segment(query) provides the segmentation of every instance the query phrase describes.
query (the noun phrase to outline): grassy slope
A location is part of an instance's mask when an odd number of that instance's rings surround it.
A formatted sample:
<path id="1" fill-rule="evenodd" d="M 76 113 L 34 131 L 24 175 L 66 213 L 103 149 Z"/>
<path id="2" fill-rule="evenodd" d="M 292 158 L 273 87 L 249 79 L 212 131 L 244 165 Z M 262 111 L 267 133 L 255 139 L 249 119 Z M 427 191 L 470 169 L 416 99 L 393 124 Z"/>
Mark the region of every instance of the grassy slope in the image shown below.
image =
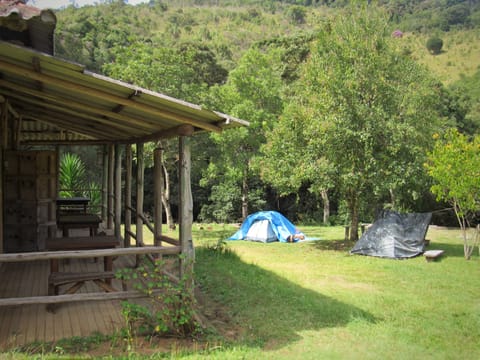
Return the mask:
<path id="1" fill-rule="evenodd" d="M 441 54 L 434 56 L 427 51 L 425 45 L 430 35 L 416 34 L 408 34 L 402 39 L 403 45 L 411 50 L 413 55 L 416 60 L 425 65 L 435 74 L 436 74 L 443 83 L 448 85 L 458 80 L 463 76 L 471 76 L 480 69 L 480 29 L 474 29 L 466 31 L 455 31 L 444 33 L 439 36 L 444 41 L 443 51 Z"/>
<path id="2" fill-rule="evenodd" d="M 292 245 L 280 243 L 264 244 L 240 241 L 226 242 L 227 253 L 206 249 L 220 239 L 225 239 L 236 230 L 230 226 L 200 229 L 195 226 L 193 236 L 197 249 L 196 275 L 198 284 L 210 298 L 223 306 L 231 319 L 229 325 L 237 335 L 233 341 L 208 343 L 204 351 L 193 354 L 178 352 L 183 358 L 253 359 L 260 358 L 283 359 L 337 359 L 480 358 L 478 339 L 480 335 L 480 304 L 478 297 L 480 260 L 477 253 L 470 262 L 465 260 L 459 231 L 431 228 L 427 237 L 432 240 L 429 249 L 444 249 L 447 253 L 440 261 L 429 263 L 422 257 L 406 260 L 393 260 L 349 255 L 350 245 L 344 247 L 342 241 L 343 227 L 301 227 L 309 235 L 323 240 Z"/>

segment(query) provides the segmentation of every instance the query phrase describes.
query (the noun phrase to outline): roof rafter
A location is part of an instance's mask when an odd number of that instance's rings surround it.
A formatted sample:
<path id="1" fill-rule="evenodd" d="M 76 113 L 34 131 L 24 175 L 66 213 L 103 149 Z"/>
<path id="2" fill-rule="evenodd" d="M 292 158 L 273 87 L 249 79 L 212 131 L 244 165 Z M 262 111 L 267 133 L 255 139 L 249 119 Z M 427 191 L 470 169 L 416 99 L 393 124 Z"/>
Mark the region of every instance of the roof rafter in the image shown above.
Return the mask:
<path id="1" fill-rule="evenodd" d="M 182 122 L 206 130 L 217 132 L 221 132 L 223 129 L 211 123 L 199 121 L 189 117 L 156 108 L 131 100 L 131 99 L 108 93 L 94 88 L 43 74 L 0 60 L 0 70 L 10 72 L 36 81 L 40 81 L 46 84 L 52 84 L 69 91 L 90 96 L 96 96 L 114 103 L 127 106 L 162 118 Z"/>

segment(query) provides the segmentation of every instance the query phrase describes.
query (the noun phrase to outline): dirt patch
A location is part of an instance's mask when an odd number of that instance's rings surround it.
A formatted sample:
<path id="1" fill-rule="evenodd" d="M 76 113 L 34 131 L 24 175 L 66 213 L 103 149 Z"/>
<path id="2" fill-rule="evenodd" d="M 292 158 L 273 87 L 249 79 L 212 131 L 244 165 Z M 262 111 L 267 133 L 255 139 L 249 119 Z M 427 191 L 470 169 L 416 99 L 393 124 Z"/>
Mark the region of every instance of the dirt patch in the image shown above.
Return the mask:
<path id="1" fill-rule="evenodd" d="M 239 326 L 235 324 L 229 314 L 228 308 L 223 304 L 216 302 L 198 288 L 195 291 L 195 296 L 197 303 L 197 313 L 202 326 L 207 329 L 212 330 L 226 341 L 235 341 L 241 336 L 242 330 Z"/>
<path id="2" fill-rule="evenodd" d="M 196 308 L 196 314 L 197 320 L 205 331 L 196 338 L 182 339 L 176 338 L 154 337 L 150 338 L 144 337 L 136 337 L 130 347 L 126 340 L 119 336 L 111 341 L 104 342 L 95 346 L 84 355 L 95 357 L 99 357 L 107 355 L 122 357 L 126 355 L 130 352 L 146 356 L 161 353 L 166 353 L 175 354 L 181 352 L 198 352 L 215 346 L 215 342 L 232 342 L 239 338 L 242 333 L 242 328 L 234 323 L 228 313 L 228 308 L 224 305 L 214 301 L 206 294 L 204 294 L 198 287 L 195 291 L 195 295 L 197 303 Z"/>
<path id="3" fill-rule="evenodd" d="M 323 250 L 344 251 L 349 251 L 355 244 L 356 243 L 348 240 L 324 240 L 320 241 L 314 242 L 314 246 L 318 249 Z"/>

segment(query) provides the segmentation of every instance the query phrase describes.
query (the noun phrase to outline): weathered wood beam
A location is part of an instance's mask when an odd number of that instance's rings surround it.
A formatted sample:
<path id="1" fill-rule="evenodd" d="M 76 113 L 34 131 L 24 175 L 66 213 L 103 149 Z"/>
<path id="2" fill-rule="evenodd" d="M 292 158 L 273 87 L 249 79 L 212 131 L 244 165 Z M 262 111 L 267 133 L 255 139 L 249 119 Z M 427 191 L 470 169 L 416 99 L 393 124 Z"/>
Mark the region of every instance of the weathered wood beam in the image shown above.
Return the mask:
<path id="1" fill-rule="evenodd" d="M 189 124 L 206 130 L 217 132 L 222 132 L 221 128 L 213 124 L 193 119 L 193 118 L 173 113 L 169 111 L 163 110 L 140 103 L 133 100 L 109 93 L 93 88 L 73 82 L 57 78 L 40 73 L 0 60 L 0 70 L 10 72 L 23 77 L 60 87 L 73 93 L 77 93 L 89 96 L 97 96 L 105 100 L 118 104 L 124 105 L 162 118 Z"/>
<path id="2" fill-rule="evenodd" d="M 68 130 L 68 132 L 72 133 L 74 132 L 86 137 L 101 138 L 108 140 L 108 135 L 112 138 L 109 140 L 113 141 L 115 132 L 113 131 L 106 134 L 104 130 L 95 128 L 91 126 L 86 128 L 77 121 L 73 121 L 73 118 L 65 119 L 61 118 L 57 116 L 57 113 L 48 111 L 41 114 L 33 115 L 29 114 L 24 116 L 24 119 L 35 120 L 60 129 L 64 128 Z M 121 132 L 117 132 L 117 134 L 121 134 Z"/>
<path id="3" fill-rule="evenodd" d="M 57 118 L 60 116 L 65 115 L 79 119 L 81 119 L 92 122 L 94 124 L 106 125 L 110 127 L 111 130 L 119 134 L 127 132 L 132 133 L 136 131 L 140 135 L 144 129 L 137 130 L 130 125 L 123 122 L 119 123 L 100 116 L 91 115 L 86 104 L 84 109 L 79 109 L 73 110 L 68 108 L 68 105 L 56 105 L 52 104 L 26 96 L 17 95 L 14 98 L 24 103 L 27 103 L 41 108 L 50 110 L 50 113 L 55 112 Z M 0 89 L 0 93 L 8 93 L 4 90 Z M 44 120 L 42 122 L 48 122 L 52 123 L 52 121 Z"/>
<path id="4" fill-rule="evenodd" d="M 154 246 L 161 246 L 162 227 L 162 223 L 163 215 L 162 207 L 163 177 L 162 161 L 163 155 L 163 149 L 157 147 L 154 151 L 154 216 Z"/>
<path id="5" fill-rule="evenodd" d="M 95 301 L 117 300 L 121 300 L 137 298 L 144 298 L 148 296 L 138 291 L 130 290 L 132 291 L 121 291 L 105 293 L 105 292 L 86 293 L 61 295 L 43 296 L 28 297 L 6 298 L 0 299 L 0 306 L 10 306 L 42 304 L 54 304 L 74 302 Z"/>
<path id="6" fill-rule="evenodd" d="M 22 142 L 22 144 L 35 145 L 41 146 L 52 145 L 99 145 L 112 144 L 119 143 L 116 141 L 104 139 L 102 140 L 59 140 L 53 139 L 51 140 L 27 140 Z"/>
<path id="7" fill-rule="evenodd" d="M 37 97 L 38 98 L 49 101 L 61 106 L 61 108 L 69 107 L 78 111 L 87 113 L 100 115 L 107 118 L 99 119 L 97 121 L 103 121 L 108 124 L 112 122 L 108 118 L 117 120 L 124 124 L 133 124 L 137 127 L 147 131 L 155 128 L 154 124 L 151 122 L 138 119 L 134 117 L 125 115 L 112 111 L 104 110 L 93 105 L 66 99 L 46 94 L 40 91 L 31 89 L 20 85 L 11 83 L 5 80 L 0 79 L 0 86 L 25 94 Z M 51 108 L 54 104 L 45 103 L 41 102 L 43 106 Z M 15 98 L 17 94 L 8 94 Z"/>
<path id="8" fill-rule="evenodd" d="M 144 144 L 139 142 L 136 146 L 137 154 L 137 163 L 136 186 L 136 243 L 143 243 L 143 222 L 142 218 L 144 205 Z"/>
<path id="9" fill-rule="evenodd" d="M 161 139 L 166 139 L 181 136 L 192 136 L 195 130 L 194 126 L 184 124 L 170 129 L 159 131 L 155 133 L 145 136 L 137 138 L 132 138 L 128 141 L 131 143 L 137 143 L 141 142 L 142 143 L 160 140 Z"/>
<path id="10" fill-rule="evenodd" d="M 3 221 L 4 215 L 3 217 L 4 211 L 5 201 L 1 200 L 3 201 L 0 204 L 0 254 L 4 252 L 4 219 Z M 0 170 L 0 199 L 4 199 L 3 188 L 3 180 L 4 176 L 3 175 L 4 168 L 3 163 L 4 165 L 3 158 L 3 149 L 0 148 L 0 165 L 1 163 Z M 3 114 L 0 114 L 0 119 L 2 115 Z"/>
<path id="11" fill-rule="evenodd" d="M 41 252 L 12 253 L 0 254 L 0 263 L 5 262 L 11 263 L 16 262 L 43 260 L 60 259 L 94 258 L 97 257 L 111 256 L 134 255 L 157 254 L 174 255 L 180 253 L 181 248 L 178 246 L 163 246 L 161 247 L 149 246 L 143 247 L 119 248 L 105 249 L 83 250 L 53 251 Z"/>
<path id="12" fill-rule="evenodd" d="M 177 246 L 180 246 L 180 241 L 176 239 L 163 235 L 161 235 L 160 239 L 164 242 Z"/>
<path id="13" fill-rule="evenodd" d="M 21 135 L 22 131 L 22 126 L 23 118 L 24 117 L 20 116 L 19 117 L 15 119 L 15 125 L 14 144 L 14 149 L 18 149 L 20 146 Z"/>
<path id="14" fill-rule="evenodd" d="M 106 223 L 108 215 L 108 147 L 109 146 L 105 145 L 101 147 L 102 165 L 102 200 L 101 198 L 102 204 L 102 214 L 101 212 L 102 221 Z"/>
<path id="15" fill-rule="evenodd" d="M 121 199 L 122 191 L 121 187 L 122 179 L 122 153 L 120 145 L 115 145 L 115 158 L 114 181 L 114 191 L 115 195 L 114 200 L 114 212 L 115 216 L 114 221 L 115 222 L 114 227 L 114 234 L 118 239 L 121 235 L 121 214 L 122 206 L 121 208 L 122 197 Z"/>
<path id="16" fill-rule="evenodd" d="M 109 145 L 108 148 L 108 189 L 107 222 L 107 229 L 112 229 L 114 224 L 114 199 L 115 195 L 114 190 L 114 180 L 115 158 L 115 149 L 114 145 Z"/>
<path id="17" fill-rule="evenodd" d="M 1 104 L 1 112 L 0 116 L 1 126 L 1 145 L 2 149 L 6 149 L 8 146 L 8 100 L 7 100 Z"/>
<path id="18" fill-rule="evenodd" d="M 125 153 L 125 176 L 124 199 L 124 213 L 125 217 L 124 222 L 125 223 L 124 228 L 124 246 L 129 248 L 131 239 L 131 217 L 132 213 L 131 209 L 132 199 L 132 162 L 132 146 L 127 143 Z"/>
<path id="19" fill-rule="evenodd" d="M 179 137 L 179 152 L 180 158 L 179 165 L 180 187 L 180 201 L 179 208 L 180 206 L 179 236 L 181 251 L 184 256 L 181 260 L 180 269 L 181 278 L 185 277 L 187 280 L 185 284 L 187 292 L 193 292 L 193 264 L 195 260 L 195 255 L 192 236 L 193 210 L 193 199 L 191 189 L 191 161 L 190 138 L 184 137 Z"/>
<path id="20" fill-rule="evenodd" d="M 20 116 L 20 115 L 12 106 L 10 102 L 8 102 L 7 105 L 8 110 L 15 118 L 19 118 Z"/>

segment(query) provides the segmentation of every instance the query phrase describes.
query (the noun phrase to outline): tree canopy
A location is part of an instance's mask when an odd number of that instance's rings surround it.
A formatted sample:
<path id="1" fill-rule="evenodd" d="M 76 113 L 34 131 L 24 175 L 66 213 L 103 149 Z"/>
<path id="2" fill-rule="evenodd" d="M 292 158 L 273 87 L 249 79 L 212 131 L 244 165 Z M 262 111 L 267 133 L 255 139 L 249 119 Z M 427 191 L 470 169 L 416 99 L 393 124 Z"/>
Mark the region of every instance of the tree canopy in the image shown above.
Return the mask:
<path id="1" fill-rule="evenodd" d="M 313 189 L 327 189 L 334 183 L 346 202 L 350 217 L 352 229 L 351 240 L 356 240 L 360 208 L 389 196 L 397 208 L 404 197 L 412 197 L 425 178 L 423 168 L 426 150 L 432 145 L 431 134 L 440 130 L 443 123 L 438 110 L 440 102 L 440 85 L 435 83 L 424 69 L 418 66 L 409 58 L 401 55 L 390 40 L 388 23 L 383 14 L 372 8 L 363 6 L 352 8 L 350 12 L 331 21 L 320 34 L 308 60 L 304 65 L 302 75 L 296 84 L 294 95 L 287 108 L 268 138 L 268 145 L 264 147 L 265 159 L 263 163 L 264 176 L 267 181 L 276 182 L 274 168 L 281 168 L 283 174 L 291 174 L 289 184 L 298 186 L 302 182 L 318 183 Z"/>

